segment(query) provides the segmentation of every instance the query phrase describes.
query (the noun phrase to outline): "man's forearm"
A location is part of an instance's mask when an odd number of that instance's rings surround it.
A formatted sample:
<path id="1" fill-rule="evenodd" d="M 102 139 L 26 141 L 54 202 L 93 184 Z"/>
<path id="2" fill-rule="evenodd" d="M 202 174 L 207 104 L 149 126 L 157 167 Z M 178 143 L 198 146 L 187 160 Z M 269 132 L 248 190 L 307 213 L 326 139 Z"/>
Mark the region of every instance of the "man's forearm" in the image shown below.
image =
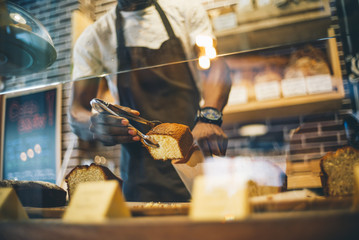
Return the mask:
<path id="1" fill-rule="evenodd" d="M 88 141 L 93 140 L 93 136 L 89 129 L 91 122 L 90 124 L 91 114 L 92 116 L 90 102 L 92 98 L 96 97 L 98 89 L 99 79 L 94 78 L 94 79 L 83 80 L 74 82 L 72 88 L 69 107 L 68 116 L 70 126 L 72 131 L 79 137 L 84 140 Z"/>
<path id="2" fill-rule="evenodd" d="M 86 109 L 79 105 L 75 103 L 74 102 L 72 106 L 71 104 L 67 115 L 68 117 L 70 127 L 72 132 L 75 133 L 80 139 L 88 141 L 93 140 L 92 134 L 89 129 L 91 123 L 90 121 L 91 115 L 91 111 L 87 109 Z"/>
<path id="3" fill-rule="evenodd" d="M 213 107 L 221 111 L 223 110 L 227 103 L 232 83 L 230 75 L 230 70 L 224 60 L 220 58 L 213 61 L 207 77 L 204 81 L 203 86 L 203 96 L 204 102 L 203 107 Z"/>

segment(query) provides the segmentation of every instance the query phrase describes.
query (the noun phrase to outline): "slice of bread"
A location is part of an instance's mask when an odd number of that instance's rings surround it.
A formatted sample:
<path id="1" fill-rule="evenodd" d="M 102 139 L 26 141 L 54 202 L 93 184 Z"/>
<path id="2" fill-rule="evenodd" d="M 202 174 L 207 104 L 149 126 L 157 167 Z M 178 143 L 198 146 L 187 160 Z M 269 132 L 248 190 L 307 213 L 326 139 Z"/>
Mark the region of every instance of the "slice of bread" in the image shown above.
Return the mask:
<path id="1" fill-rule="evenodd" d="M 65 181 L 67 185 L 69 200 L 74 193 L 79 183 L 85 182 L 96 181 L 117 180 L 120 184 L 121 187 L 122 185 L 122 180 L 113 173 L 112 174 L 111 170 L 104 166 L 93 163 L 90 166 L 86 165 L 81 165 L 77 166 L 69 172 L 65 178 Z"/>
<path id="2" fill-rule="evenodd" d="M 149 136 L 158 142 L 159 146 L 158 148 L 149 147 L 145 143 L 144 145 L 155 160 L 172 160 L 178 163 L 187 161 L 193 152 L 196 148 L 193 143 L 193 137 L 191 132 L 188 126 L 182 124 L 172 123 L 163 123 L 150 130 L 147 134 Z"/>
<path id="3" fill-rule="evenodd" d="M 352 195 L 354 190 L 354 165 L 359 163 L 359 151 L 351 147 L 343 147 L 334 152 L 328 152 L 325 156 L 321 158 L 320 162 L 321 172 L 322 170 L 321 176 L 322 184 L 324 193 L 329 196 L 343 196 Z"/>
<path id="4" fill-rule="evenodd" d="M 249 197 L 253 197 L 266 195 L 279 193 L 283 191 L 284 187 L 280 186 L 266 186 L 257 184 L 255 181 L 251 180 L 247 182 Z"/>

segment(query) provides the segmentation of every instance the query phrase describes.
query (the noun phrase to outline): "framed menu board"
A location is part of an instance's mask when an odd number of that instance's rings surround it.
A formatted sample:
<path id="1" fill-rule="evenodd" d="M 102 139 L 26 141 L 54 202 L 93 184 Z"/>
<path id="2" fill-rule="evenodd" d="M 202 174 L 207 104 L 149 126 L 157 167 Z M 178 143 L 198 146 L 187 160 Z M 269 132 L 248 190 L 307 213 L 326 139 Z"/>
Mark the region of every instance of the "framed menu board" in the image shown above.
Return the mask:
<path id="1" fill-rule="evenodd" d="M 1 170 L 1 179 L 37 181 L 44 181 L 56 183 L 56 178 L 60 163 L 60 145 L 61 95 L 60 86 L 55 86 L 21 93 L 5 95 L 2 106 L 2 113 Z"/>

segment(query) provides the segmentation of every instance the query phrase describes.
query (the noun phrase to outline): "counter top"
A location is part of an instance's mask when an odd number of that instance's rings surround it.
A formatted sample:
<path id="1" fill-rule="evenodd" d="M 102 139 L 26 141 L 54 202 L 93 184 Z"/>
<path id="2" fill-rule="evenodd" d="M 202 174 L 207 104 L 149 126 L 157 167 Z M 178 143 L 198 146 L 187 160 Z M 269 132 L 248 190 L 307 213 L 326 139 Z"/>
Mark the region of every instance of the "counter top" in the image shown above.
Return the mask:
<path id="1" fill-rule="evenodd" d="M 65 223 L 60 219 L 33 219 L 26 221 L 19 222 L 13 221 L 0 221 L 0 239 L 5 240 L 24 239 L 29 240 L 34 239 L 38 240 L 47 239 L 56 240 L 73 239 L 71 240 L 82 239 L 90 240 L 119 239 L 123 240 L 130 239 L 154 239 L 158 240 L 165 239 L 177 240 L 192 239 L 200 240 L 201 239 L 209 240 L 224 239 L 232 240 L 253 239 L 297 240 L 310 239 L 316 240 L 323 239 L 359 239 L 359 212 L 354 212 L 347 210 L 330 210 L 328 211 L 281 212 L 275 213 L 254 213 L 248 219 L 240 221 L 220 222 L 195 222 L 191 220 L 186 216 L 139 217 L 111 220 L 98 224 L 75 224 Z"/>

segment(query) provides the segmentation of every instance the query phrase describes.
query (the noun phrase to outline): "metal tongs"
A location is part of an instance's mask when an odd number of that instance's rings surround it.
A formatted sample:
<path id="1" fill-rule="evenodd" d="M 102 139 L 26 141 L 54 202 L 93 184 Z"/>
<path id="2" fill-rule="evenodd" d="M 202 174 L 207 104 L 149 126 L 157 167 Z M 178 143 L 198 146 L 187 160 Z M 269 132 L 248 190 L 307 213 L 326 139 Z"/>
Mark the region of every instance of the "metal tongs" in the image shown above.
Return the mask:
<path id="1" fill-rule="evenodd" d="M 119 117 L 121 117 L 138 122 L 142 124 L 147 125 L 151 128 L 152 128 L 161 123 L 161 122 L 156 120 L 154 121 L 150 121 L 145 119 L 141 117 L 128 112 L 113 105 L 103 100 L 96 98 L 95 98 L 90 101 L 91 106 L 96 110 L 96 111 L 101 112 L 105 111 L 112 115 Z M 137 132 L 138 136 L 142 138 L 144 143 L 149 147 L 158 148 L 159 146 L 158 142 L 149 136 L 144 134 L 133 126 L 134 125 L 129 124 L 128 126 L 134 128 Z"/>

